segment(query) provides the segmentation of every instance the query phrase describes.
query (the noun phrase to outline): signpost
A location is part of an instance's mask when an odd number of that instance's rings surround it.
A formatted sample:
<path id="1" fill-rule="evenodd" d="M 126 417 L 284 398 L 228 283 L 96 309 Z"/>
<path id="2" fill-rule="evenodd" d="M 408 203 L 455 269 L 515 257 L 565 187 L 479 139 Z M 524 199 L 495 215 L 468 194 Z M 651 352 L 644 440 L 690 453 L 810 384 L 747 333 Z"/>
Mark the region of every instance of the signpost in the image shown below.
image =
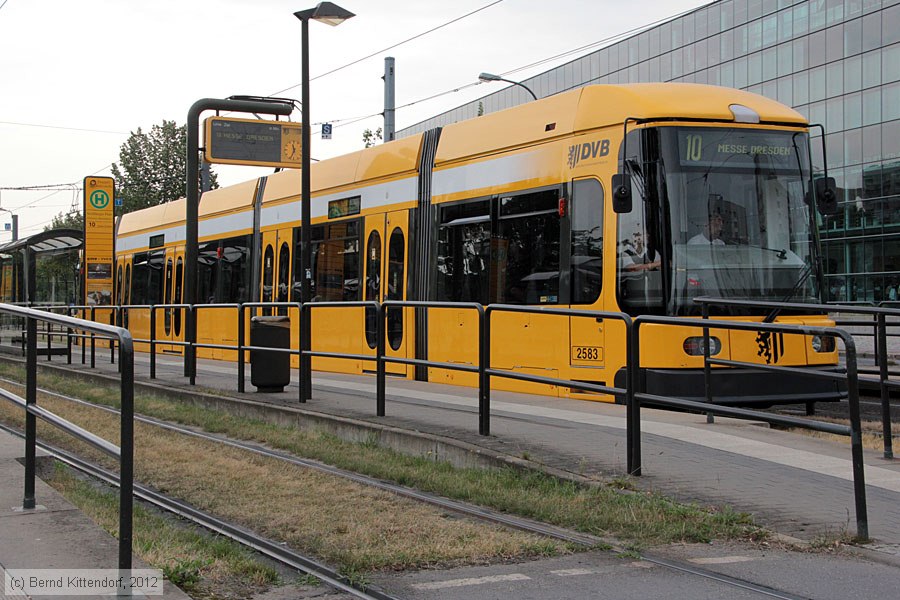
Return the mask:
<path id="1" fill-rule="evenodd" d="M 288 122 L 218 117 L 209 117 L 204 121 L 205 141 L 205 160 L 210 163 L 274 167 L 300 168 L 302 163 L 302 128 L 301 124 Z"/>
<path id="2" fill-rule="evenodd" d="M 83 192 L 84 198 L 84 238 L 83 275 L 84 305 L 111 305 L 114 286 L 113 278 L 114 250 L 114 180 L 109 177 L 91 177 L 84 178 Z"/>

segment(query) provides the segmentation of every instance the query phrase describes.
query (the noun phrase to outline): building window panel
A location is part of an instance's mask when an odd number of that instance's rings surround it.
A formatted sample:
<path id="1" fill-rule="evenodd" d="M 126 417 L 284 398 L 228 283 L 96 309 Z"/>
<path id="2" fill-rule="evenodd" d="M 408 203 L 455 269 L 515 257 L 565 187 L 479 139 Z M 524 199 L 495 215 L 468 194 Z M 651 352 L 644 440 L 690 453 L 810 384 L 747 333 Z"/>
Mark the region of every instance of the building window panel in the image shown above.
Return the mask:
<path id="1" fill-rule="evenodd" d="M 881 50 L 874 50 L 863 55 L 863 88 L 867 88 L 880 85 L 881 83 Z"/>
<path id="2" fill-rule="evenodd" d="M 844 0 L 827 0 L 826 19 L 826 23 L 830 26 L 843 20 L 843 4 Z"/>
<path id="3" fill-rule="evenodd" d="M 747 0 L 747 20 L 751 21 L 755 19 L 759 19 L 762 15 L 762 0 Z"/>
<path id="4" fill-rule="evenodd" d="M 748 21 L 748 8 L 747 3 L 739 0 L 733 3 L 734 15 L 734 25 L 742 25 Z"/>
<path id="5" fill-rule="evenodd" d="M 862 162 L 862 138 L 860 129 L 844 131 L 844 153 L 845 165 L 855 165 Z"/>
<path id="6" fill-rule="evenodd" d="M 808 62 L 810 67 L 815 67 L 824 64 L 826 61 L 826 31 L 819 31 L 809 36 L 809 45 Z"/>
<path id="7" fill-rule="evenodd" d="M 762 52 L 762 80 L 767 81 L 776 78 L 778 75 L 778 47 L 771 47 L 773 48 L 768 48 Z"/>
<path id="8" fill-rule="evenodd" d="M 850 92 L 859 91 L 862 87 L 862 57 L 856 56 L 843 60 L 844 74 L 844 92 Z"/>
<path id="9" fill-rule="evenodd" d="M 734 55 L 739 57 L 747 54 L 748 50 L 748 31 L 746 25 L 743 25 L 734 30 Z"/>
<path id="10" fill-rule="evenodd" d="M 660 26 L 659 30 L 660 42 L 660 53 L 665 53 L 672 50 L 672 33 L 671 35 L 672 25 L 670 21 Z"/>
<path id="11" fill-rule="evenodd" d="M 900 5 L 896 5 L 889 8 L 885 8 L 882 12 L 881 25 L 882 39 L 881 41 L 883 46 L 895 43 L 900 42 Z"/>
<path id="12" fill-rule="evenodd" d="M 862 51 L 865 52 L 877 48 L 881 46 L 881 12 L 863 16 L 862 33 Z"/>
<path id="13" fill-rule="evenodd" d="M 719 38 L 720 44 L 720 60 L 724 62 L 732 60 L 734 57 L 734 32 L 729 30 L 722 33 Z"/>
<path id="14" fill-rule="evenodd" d="M 857 93 L 849 94 L 844 97 L 844 127 L 848 129 L 856 128 L 862 126 L 862 114 L 861 93 Z"/>
<path id="15" fill-rule="evenodd" d="M 757 52 L 748 56 L 748 83 L 752 85 L 759 84 L 762 80 L 762 60 L 761 53 Z"/>
<path id="16" fill-rule="evenodd" d="M 748 24 L 748 51 L 752 52 L 762 48 L 762 22 L 758 20 Z"/>
<path id="17" fill-rule="evenodd" d="M 880 125 L 872 125 L 862 129 L 862 137 L 863 162 L 869 162 L 881 160 L 882 156 L 882 131 Z"/>
<path id="18" fill-rule="evenodd" d="M 843 64 L 840 62 L 830 63 L 826 68 L 827 73 L 826 77 L 827 85 L 827 96 L 832 97 L 840 95 L 844 93 L 843 71 Z"/>
<path id="19" fill-rule="evenodd" d="M 736 87 L 734 77 L 734 67 L 733 63 L 723 63 L 719 68 L 720 85 L 727 87 Z"/>
<path id="20" fill-rule="evenodd" d="M 808 71 L 801 71 L 803 72 L 796 73 L 792 76 L 793 82 L 793 96 L 795 105 L 801 105 L 809 102 L 809 96 Z"/>
<path id="21" fill-rule="evenodd" d="M 795 5 L 791 11 L 793 15 L 793 36 L 799 36 L 808 33 L 809 29 L 809 5 L 805 2 Z"/>
<path id="22" fill-rule="evenodd" d="M 900 83 L 893 83 L 882 87 L 882 120 L 887 121 L 896 119 L 900 119 Z"/>
<path id="23" fill-rule="evenodd" d="M 778 17 L 778 29 L 777 36 L 778 42 L 785 42 L 791 39 L 793 32 L 793 15 L 791 11 L 787 10 L 780 13 Z"/>
<path id="24" fill-rule="evenodd" d="M 683 44 L 688 45 L 696 41 L 695 28 L 695 14 L 689 14 L 681 19 L 683 36 L 682 40 Z"/>
<path id="25" fill-rule="evenodd" d="M 708 35 L 708 11 L 705 9 L 701 9 L 694 14 L 694 34 L 696 40 L 704 40 Z"/>
<path id="26" fill-rule="evenodd" d="M 844 108 L 843 97 L 836 97 L 828 100 L 826 104 L 826 131 L 831 132 L 836 132 L 844 129 L 843 116 Z"/>
<path id="27" fill-rule="evenodd" d="M 882 49 L 882 83 L 888 83 L 900 80 L 900 44 Z"/>
<path id="28" fill-rule="evenodd" d="M 734 10 L 733 3 L 729 0 L 714 5 L 714 10 L 717 9 L 720 11 L 720 27 L 723 31 L 731 28 L 735 25 Z"/>
<path id="29" fill-rule="evenodd" d="M 687 74 L 692 73 L 699 68 L 696 62 L 696 48 L 694 44 L 690 44 L 683 48 L 683 73 Z"/>
<path id="30" fill-rule="evenodd" d="M 826 30 L 826 55 L 825 53 L 826 62 L 831 62 L 839 59 L 844 56 L 843 31 L 843 25 L 839 24 L 833 26 Z"/>
<path id="31" fill-rule="evenodd" d="M 762 21 L 762 44 L 766 47 L 776 44 L 778 40 L 778 16 L 773 14 L 764 18 Z"/>
<path id="32" fill-rule="evenodd" d="M 877 88 L 863 91 L 863 126 L 875 124 L 881 122 L 881 90 Z"/>
<path id="33" fill-rule="evenodd" d="M 844 40 L 843 55 L 846 57 L 855 55 L 862 52 L 862 19 L 856 19 L 844 24 Z"/>
<path id="34" fill-rule="evenodd" d="M 809 100 L 813 102 L 825 99 L 827 94 L 826 77 L 826 67 L 819 67 L 809 71 Z"/>
<path id="35" fill-rule="evenodd" d="M 846 164 L 843 154 L 844 146 L 844 135 L 842 132 L 825 134 L 826 148 L 829 165 L 835 165 L 842 166 Z"/>
<path id="36" fill-rule="evenodd" d="M 788 76 L 777 79 L 777 100 L 789 106 L 793 106 L 793 80 L 791 76 Z"/>
<path id="37" fill-rule="evenodd" d="M 895 160 L 900 157 L 900 121 L 890 121 L 882 125 L 882 154 L 879 158 L 883 160 Z"/>
<path id="38" fill-rule="evenodd" d="M 820 29 L 826 25 L 826 14 L 827 12 L 822 2 L 811 3 L 810 18 L 810 31 Z"/>
<path id="39" fill-rule="evenodd" d="M 747 57 L 743 57 L 734 61 L 734 88 L 743 89 L 748 86 L 748 61 Z"/>

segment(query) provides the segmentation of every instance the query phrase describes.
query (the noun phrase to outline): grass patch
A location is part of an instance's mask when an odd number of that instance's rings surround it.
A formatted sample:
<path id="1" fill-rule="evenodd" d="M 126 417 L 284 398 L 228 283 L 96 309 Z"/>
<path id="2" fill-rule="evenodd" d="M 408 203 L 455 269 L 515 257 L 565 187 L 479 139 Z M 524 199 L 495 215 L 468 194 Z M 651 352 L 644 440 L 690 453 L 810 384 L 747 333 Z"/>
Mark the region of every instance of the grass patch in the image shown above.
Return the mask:
<path id="1" fill-rule="evenodd" d="M 626 479 L 618 478 L 608 486 L 585 487 L 537 473 L 508 469 L 461 469 L 424 458 L 411 457 L 371 444 L 351 444 L 330 435 L 293 429 L 219 413 L 139 393 L 136 398 L 136 410 L 142 414 L 191 426 L 243 440 L 261 443 L 303 457 L 315 459 L 338 467 L 460 500 L 599 535 L 612 535 L 636 547 L 675 542 L 706 542 L 716 539 L 758 539 L 766 535 L 750 522 L 748 515 L 728 509 L 712 511 L 700 506 L 679 504 L 657 494 L 620 491 L 630 487 Z M 114 405 L 118 404 L 118 391 L 42 373 L 40 385 L 53 389 L 64 389 L 67 394 L 101 404 Z M 17 369 L 2 364 L 0 372 L 14 373 Z M 530 551 L 539 554 L 544 551 L 536 547 Z"/>
<path id="2" fill-rule="evenodd" d="M 230 448 L 140 423 L 135 423 L 135 473 L 136 479 L 172 496 L 308 554 L 315 554 L 356 581 L 372 570 L 397 570 L 447 564 L 467 564 L 566 553 L 569 547 L 560 542 L 446 514 L 437 508 L 339 478 L 234 448 Z M 38 403 L 92 432 L 118 432 L 118 415 L 44 396 Z M 115 468 L 105 457 L 49 426 L 38 423 L 40 437 Z M 205 566 L 192 558 L 169 565 L 173 575 L 190 584 L 195 573 Z M 0 415 L 16 408 L 1 406 Z"/>
<path id="3" fill-rule="evenodd" d="M 280 576 L 276 570 L 256 559 L 251 552 L 231 540 L 205 533 L 187 525 L 183 525 L 135 503 L 133 515 L 133 545 L 136 555 L 152 566 L 161 570 L 168 581 L 194 596 L 206 598 L 233 598 L 245 597 L 281 583 Z M 118 493 L 98 486 L 78 477 L 64 465 L 56 463 L 56 467 L 48 483 L 111 534 L 116 535 L 118 531 Z"/>

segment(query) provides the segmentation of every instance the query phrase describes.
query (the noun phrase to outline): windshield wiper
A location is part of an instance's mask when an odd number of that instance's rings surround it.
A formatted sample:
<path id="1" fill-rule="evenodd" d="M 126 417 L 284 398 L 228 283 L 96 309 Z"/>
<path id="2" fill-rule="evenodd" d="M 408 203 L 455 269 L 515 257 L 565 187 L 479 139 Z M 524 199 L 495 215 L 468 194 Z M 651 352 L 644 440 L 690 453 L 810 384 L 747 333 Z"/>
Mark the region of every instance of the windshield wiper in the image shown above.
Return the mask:
<path id="1" fill-rule="evenodd" d="M 756 246 L 757 248 L 775 253 L 779 259 L 784 260 L 787 258 L 787 253 L 786 249 L 777 249 L 760 246 Z"/>
<path id="2" fill-rule="evenodd" d="M 808 279 L 812 272 L 812 263 L 806 263 L 803 272 L 793 287 L 780 302 L 785 303 L 790 301 L 802 287 Z M 772 323 L 781 311 L 783 307 L 776 307 L 769 313 L 763 321 L 763 323 Z"/>

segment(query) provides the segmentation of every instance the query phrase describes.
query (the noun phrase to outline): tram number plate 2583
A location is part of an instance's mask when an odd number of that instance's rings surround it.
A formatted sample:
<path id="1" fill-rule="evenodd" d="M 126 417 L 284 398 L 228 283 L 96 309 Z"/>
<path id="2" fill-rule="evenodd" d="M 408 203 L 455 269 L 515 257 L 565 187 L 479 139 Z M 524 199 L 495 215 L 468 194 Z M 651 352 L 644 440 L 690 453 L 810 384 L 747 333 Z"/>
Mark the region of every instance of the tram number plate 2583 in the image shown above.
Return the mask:
<path id="1" fill-rule="evenodd" d="M 572 360 L 585 361 L 598 361 L 602 360 L 602 347 L 586 346 L 574 346 L 571 348 L 572 354 L 571 356 Z"/>

